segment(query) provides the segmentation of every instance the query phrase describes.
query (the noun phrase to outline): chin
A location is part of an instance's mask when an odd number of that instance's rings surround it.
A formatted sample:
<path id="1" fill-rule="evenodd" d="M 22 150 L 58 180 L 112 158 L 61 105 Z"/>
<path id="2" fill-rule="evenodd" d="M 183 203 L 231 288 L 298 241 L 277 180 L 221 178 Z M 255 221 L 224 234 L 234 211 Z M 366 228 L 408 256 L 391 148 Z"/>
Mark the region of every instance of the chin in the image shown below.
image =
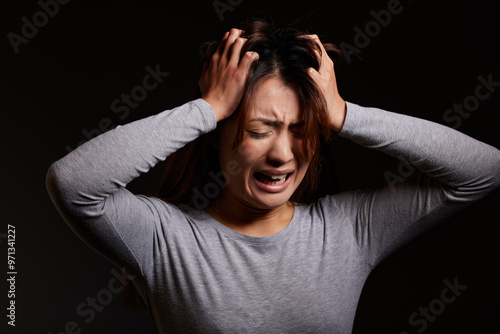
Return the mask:
<path id="1" fill-rule="evenodd" d="M 250 180 L 252 183 L 249 188 L 253 203 L 258 207 L 264 209 L 271 209 L 279 207 L 285 204 L 289 201 L 297 187 L 294 181 L 295 181 L 293 177 L 291 177 L 281 184 L 263 184 L 259 181 L 254 178 Z"/>
<path id="2" fill-rule="evenodd" d="M 290 199 L 292 194 L 259 194 L 258 196 L 254 197 L 254 202 L 256 202 L 257 206 L 262 209 L 272 209 L 277 208 L 287 203 Z"/>

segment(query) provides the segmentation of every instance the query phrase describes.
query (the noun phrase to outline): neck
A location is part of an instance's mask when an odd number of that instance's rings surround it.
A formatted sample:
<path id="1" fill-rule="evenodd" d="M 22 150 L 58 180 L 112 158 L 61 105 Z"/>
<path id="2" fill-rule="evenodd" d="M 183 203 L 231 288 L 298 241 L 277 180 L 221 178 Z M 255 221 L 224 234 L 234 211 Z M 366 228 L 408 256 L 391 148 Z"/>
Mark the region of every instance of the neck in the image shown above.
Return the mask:
<path id="1" fill-rule="evenodd" d="M 225 196 L 221 195 L 209 204 L 205 210 L 209 214 L 215 219 L 224 225 L 240 233 L 253 236 L 259 236 L 259 237 L 272 235 L 277 233 L 284 229 L 290 222 L 294 213 L 294 207 L 293 202 L 289 201 L 278 207 L 274 208 L 259 208 L 253 207 L 231 196 Z"/>

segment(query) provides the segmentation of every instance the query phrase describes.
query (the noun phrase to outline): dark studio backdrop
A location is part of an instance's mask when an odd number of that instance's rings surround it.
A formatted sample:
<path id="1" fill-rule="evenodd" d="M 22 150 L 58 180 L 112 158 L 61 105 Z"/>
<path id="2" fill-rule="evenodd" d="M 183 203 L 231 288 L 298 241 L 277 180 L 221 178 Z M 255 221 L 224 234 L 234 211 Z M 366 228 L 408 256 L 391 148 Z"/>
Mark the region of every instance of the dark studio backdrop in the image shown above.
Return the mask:
<path id="1" fill-rule="evenodd" d="M 2 228 L 0 232 L 1 268 L 0 333 L 155 333 L 155 327 L 146 312 L 126 308 L 118 291 L 122 286 L 113 266 L 81 242 L 66 225 L 52 204 L 45 189 L 45 175 L 49 165 L 86 140 L 113 127 L 169 109 L 187 101 L 199 57 L 198 48 L 203 41 L 219 39 L 225 31 L 251 15 L 273 18 L 276 23 L 290 22 L 308 13 L 311 30 L 325 41 L 341 44 L 346 51 L 356 51 L 362 59 L 350 55 L 337 70 L 339 90 L 344 99 L 361 105 L 379 107 L 445 124 L 498 148 L 500 141 L 497 129 L 500 119 L 499 19 L 494 2 L 478 1 L 312 1 L 251 1 L 247 0 L 165 1 L 110 0 L 105 2 L 41 0 L 3 3 L 0 20 L 2 31 L 0 110 L 2 114 Z M 483 201 L 449 220 L 447 225 L 409 245 L 383 262 L 368 279 L 360 301 L 353 333 L 499 333 L 500 296 L 496 271 L 500 259 L 498 206 L 500 195 L 497 191 Z M 377 186 L 390 182 L 402 182 L 412 171 L 396 160 L 336 137 L 331 147 L 336 159 L 332 172 L 338 190 Z M 8 225 L 15 226 L 15 284 L 7 279 Z M 151 173 L 129 186 L 135 191 L 143 191 L 154 179 Z M 15 327 L 8 325 L 9 305 L 15 300 Z M 154 78 L 146 88 L 143 79 L 149 74 Z M 8 297 L 13 288 L 16 297 Z"/>

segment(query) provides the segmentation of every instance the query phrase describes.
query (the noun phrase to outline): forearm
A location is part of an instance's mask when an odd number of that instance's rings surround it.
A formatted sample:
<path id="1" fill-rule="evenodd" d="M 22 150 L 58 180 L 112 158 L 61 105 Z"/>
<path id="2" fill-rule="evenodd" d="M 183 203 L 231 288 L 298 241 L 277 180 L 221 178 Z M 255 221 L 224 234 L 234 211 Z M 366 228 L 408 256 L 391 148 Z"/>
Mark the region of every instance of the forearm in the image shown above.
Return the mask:
<path id="1" fill-rule="evenodd" d="M 330 116 L 330 128 L 336 132 L 339 133 L 342 129 L 345 122 L 346 115 L 347 109 L 347 105 L 345 101 L 339 96 L 338 95 L 334 102 L 332 102 L 333 107 L 336 112 L 332 113 L 332 116 Z"/>
<path id="2" fill-rule="evenodd" d="M 77 206 L 86 215 L 91 214 L 108 195 L 123 187 L 142 173 L 146 172 L 160 161 L 164 160 L 172 153 L 199 136 L 214 129 L 216 125 L 213 112 L 210 107 L 205 101 L 198 99 L 171 110 L 118 127 L 95 138 L 79 147 L 52 165 L 47 175 L 47 184 L 52 198 L 57 202 L 63 205 Z"/>
<path id="3" fill-rule="evenodd" d="M 457 194 L 466 194 L 470 196 L 474 193 L 497 187 L 500 183 L 500 151 L 493 147 L 452 129 L 436 123 L 400 114 L 389 112 L 376 108 L 365 108 L 348 102 L 346 118 L 340 135 L 350 139 L 363 146 L 376 149 L 404 160 L 443 184 Z"/>
<path id="4" fill-rule="evenodd" d="M 495 148 L 442 125 L 424 120 L 375 108 L 366 108 L 347 102 L 347 115 L 340 135 L 365 147 L 379 150 L 392 156 L 400 158 L 420 171 L 412 173 L 402 182 L 386 185 L 378 188 L 344 193 L 334 198 L 343 211 L 350 217 L 359 246 L 366 255 L 371 265 L 375 265 L 399 248 L 435 228 L 452 216 L 478 200 L 500 185 L 500 151 Z"/>

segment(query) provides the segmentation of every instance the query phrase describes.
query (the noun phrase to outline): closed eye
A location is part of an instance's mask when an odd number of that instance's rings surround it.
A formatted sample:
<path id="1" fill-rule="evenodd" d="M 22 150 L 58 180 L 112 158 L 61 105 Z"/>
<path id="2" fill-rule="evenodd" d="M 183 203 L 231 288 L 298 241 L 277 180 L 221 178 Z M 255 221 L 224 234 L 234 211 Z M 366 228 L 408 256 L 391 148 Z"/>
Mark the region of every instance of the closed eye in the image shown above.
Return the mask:
<path id="1" fill-rule="evenodd" d="M 248 133 L 249 133 L 251 137 L 256 138 L 263 138 L 269 135 L 270 133 L 271 132 L 267 132 L 261 133 L 252 131 L 248 131 Z"/>

